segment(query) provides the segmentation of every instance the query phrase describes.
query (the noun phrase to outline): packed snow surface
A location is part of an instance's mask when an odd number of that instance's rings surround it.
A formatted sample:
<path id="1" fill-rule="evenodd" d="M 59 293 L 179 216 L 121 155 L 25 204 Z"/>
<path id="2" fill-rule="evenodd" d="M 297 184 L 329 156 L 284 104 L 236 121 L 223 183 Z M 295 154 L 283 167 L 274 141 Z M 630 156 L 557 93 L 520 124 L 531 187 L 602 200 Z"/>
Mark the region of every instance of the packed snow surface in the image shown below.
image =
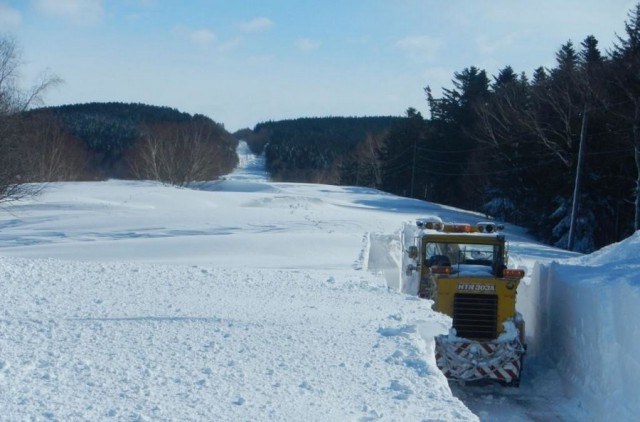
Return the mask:
<path id="1" fill-rule="evenodd" d="M 401 232 L 405 224 L 427 214 L 462 223 L 486 220 L 486 216 L 363 188 L 267 182 L 262 158 L 253 156 L 240 144 L 241 167 L 223 180 L 180 189 L 151 182 L 117 181 L 49 184 L 37 198 L 5 206 L 0 215 L 0 420 L 182 420 L 358 421 L 543 420 L 628 420 L 638 413 L 640 297 L 638 236 L 586 258 L 535 243 L 515 227 L 506 227 L 511 242 L 510 265 L 528 272 L 519 290 L 519 307 L 527 322 L 529 347 L 521 389 L 449 385 L 435 365 L 432 337 L 449 332 L 450 318 L 430 310 L 430 303 L 401 291 Z"/>

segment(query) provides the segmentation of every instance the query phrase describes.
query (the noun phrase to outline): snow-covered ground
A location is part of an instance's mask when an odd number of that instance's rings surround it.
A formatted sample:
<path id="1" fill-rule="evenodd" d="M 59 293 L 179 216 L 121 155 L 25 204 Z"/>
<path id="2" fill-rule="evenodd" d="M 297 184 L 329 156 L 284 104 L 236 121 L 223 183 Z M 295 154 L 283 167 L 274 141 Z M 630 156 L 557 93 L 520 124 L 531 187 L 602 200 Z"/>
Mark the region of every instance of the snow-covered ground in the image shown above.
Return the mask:
<path id="1" fill-rule="evenodd" d="M 585 420 L 630 420 L 640 412 L 638 405 L 640 296 L 638 236 L 586 258 L 531 242 L 518 228 L 508 227 L 512 265 L 527 269 L 528 274 L 519 291 L 519 306 L 527 321 L 529 345 L 522 388 L 450 386 L 435 365 L 432 337 L 448 330 L 450 319 L 431 310 L 428 302 L 399 292 L 400 231 L 404 223 L 427 214 L 462 222 L 475 222 L 485 216 L 362 188 L 268 182 L 260 159 L 239 145 L 241 167 L 223 180 L 180 189 L 149 182 L 120 181 L 49 184 L 40 197 L 7 206 L 0 214 L 0 420 L 253 420 L 314 421 Z"/>

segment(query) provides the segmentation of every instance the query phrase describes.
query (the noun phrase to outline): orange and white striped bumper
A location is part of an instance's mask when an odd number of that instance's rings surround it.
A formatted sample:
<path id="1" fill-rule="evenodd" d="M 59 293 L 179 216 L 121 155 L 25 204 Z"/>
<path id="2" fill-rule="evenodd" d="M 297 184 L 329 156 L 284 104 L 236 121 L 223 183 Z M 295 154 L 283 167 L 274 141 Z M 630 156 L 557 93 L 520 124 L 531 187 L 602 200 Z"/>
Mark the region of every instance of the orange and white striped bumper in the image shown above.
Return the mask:
<path id="1" fill-rule="evenodd" d="M 522 357 L 526 350 L 518 338 L 507 342 L 451 340 L 446 336 L 437 336 L 436 341 L 435 354 L 437 366 L 441 369 L 445 376 L 450 379 L 467 381 L 488 380 L 495 380 L 507 384 L 514 384 L 519 381 L 522 368 Z"/>

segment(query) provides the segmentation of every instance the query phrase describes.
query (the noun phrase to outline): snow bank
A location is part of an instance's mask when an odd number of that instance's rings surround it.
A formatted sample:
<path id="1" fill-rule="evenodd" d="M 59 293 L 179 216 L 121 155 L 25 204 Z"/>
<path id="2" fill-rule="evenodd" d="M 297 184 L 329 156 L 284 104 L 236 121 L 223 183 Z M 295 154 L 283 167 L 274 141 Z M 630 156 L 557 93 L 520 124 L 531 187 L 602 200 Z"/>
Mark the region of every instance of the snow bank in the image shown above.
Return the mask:
<path id="1" fill-rule="evenodd" d="M 75 420 L 312 420 L 472 420 L 477 419 L 452 395 L 434 362 L 430 348 L 418 334 L 422 327 L 443 331 L 445 323 L 422 302 L 389 292 L 384 282 L 357 271 L 302 271 L 225 269 L 203 266 L 171 266 L 0 258 L 3 307 L 0 322 L 0 406 L 3 420 Z"/>
<path id="2" fill-rule="evenodd" d="M 640 371 L 640 231 L 627 240 L 605 248 L 590 255 L 537 266 L 535 278 L 539 286 L 540 311 L 536 343 L 547 351 L 551 360 L 555 363 L 568 386 L 594 420 L 634 420 L 640 413 L 639 390 Z"/>

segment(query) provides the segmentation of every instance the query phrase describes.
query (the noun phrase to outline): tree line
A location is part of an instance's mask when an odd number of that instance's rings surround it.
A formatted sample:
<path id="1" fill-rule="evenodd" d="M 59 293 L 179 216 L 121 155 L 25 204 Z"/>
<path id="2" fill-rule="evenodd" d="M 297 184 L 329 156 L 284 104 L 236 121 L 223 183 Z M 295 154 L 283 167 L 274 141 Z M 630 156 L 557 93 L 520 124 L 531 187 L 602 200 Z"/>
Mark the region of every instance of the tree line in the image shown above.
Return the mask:
<path id="1" fill-rule="evenodd" d="M 235 136 L 245 140 L 254 152 L 265 154 L 267 169 L 273 181 L 290 181 L 331 184 L 358 185 L 365 183 L 364 178 L 353 177 L 354 166 L 368 158 L 364 156 L 362 149 L 365 140 L 386 131 L 402 119 L 399 117 L 313 117 L 260 123 L 252 130 L 238 131 Z"/>
<path id="2" fill-rule="evenodd" d="M 73 138 L 79 139 L 88 155 L 87 165 L 94 176 L 101 179 L 112 178 L 155 180 L 170 184 L 181 186 L 197 180 L 212 180 L 232 170 L 237 164 L 236 139 L 220 124 L 203 115 L 192 115 L 167 107 L 125 103 L 88 103 L 36 109 L 27 114 L 43 115 L 61 123 Z"/>

